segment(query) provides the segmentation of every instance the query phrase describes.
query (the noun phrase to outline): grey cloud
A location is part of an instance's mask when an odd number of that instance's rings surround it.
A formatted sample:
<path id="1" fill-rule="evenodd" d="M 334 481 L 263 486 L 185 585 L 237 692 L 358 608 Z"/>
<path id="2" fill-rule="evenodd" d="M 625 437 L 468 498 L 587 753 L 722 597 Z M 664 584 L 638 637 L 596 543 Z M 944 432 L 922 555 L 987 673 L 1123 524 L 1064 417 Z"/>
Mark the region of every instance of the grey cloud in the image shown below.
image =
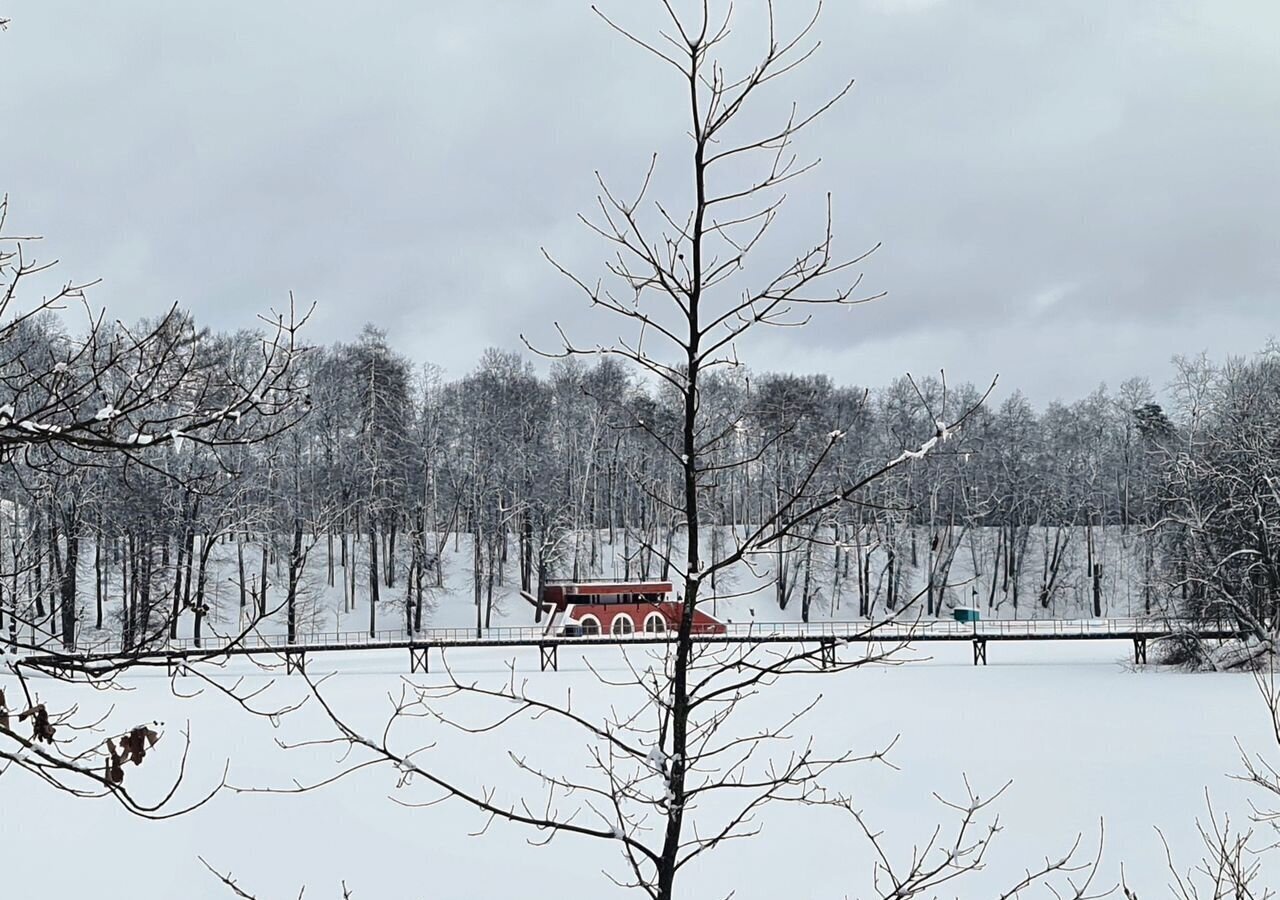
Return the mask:
<path id="1" fill-rule="evenodd" d="M 516 347 L 520 331 L 550 339 L 555 318 L 591 339 L 612 334 L 539 256 L 542 245 L 589 274 L 606 253 L 573 219 L 593 202 L 593 170 L 630 186 L 652 151 L 662 152 L 658 188 L 678 206 L 684 111 L 676 82 L 596 21 L 585 2 L 230 2 L 219 4 L 10 0 L 13 25 L 0 43 L 0 188 L 10 192 L 16 225 L 48 235 L 46 252 L 66 260 L 63 276 L 104 278 L 93 297 L 127 319 L 179 299 L 215 326 L 236 327 L 289 291 L 321 303 L 313 339 L 347 339 L 369 318 L 386 326 L 400 350 L 460 373 L 490 344 Z M 776 263 L 813 236 L 825 189 L 834 191 L 841 246 L 850 253 L 884 241 L 865 267 L 867 288 L 891 294 L 873 307 L 826 317 L 818 329 L 769 335 L 744 349 L 755 367 L 823 368 L 842 381 L 880 384 L 903 370 L 942 367 L 978 381 L 996 370 L 1041 401 L 1140 373 L 1161 377 L 1172 352 L 1249 352 L 1277 329 L 1280 209 L 1280 14 L 1271 3 L 1229 0 L 1139 0 L 1123 3 L 873 1 L 828 4 L 819 55 L 768 108 L 817 102 L 850 75 L 859 80 L 853 93 L 801 147 L 825 160 L 796 197 L 764 257 Z M 656 5 L 616 0 L 607 8 L 637 25 L 658 22 Z M 748 41 L 751 9 L 743 7 L 741 41 Z"/>

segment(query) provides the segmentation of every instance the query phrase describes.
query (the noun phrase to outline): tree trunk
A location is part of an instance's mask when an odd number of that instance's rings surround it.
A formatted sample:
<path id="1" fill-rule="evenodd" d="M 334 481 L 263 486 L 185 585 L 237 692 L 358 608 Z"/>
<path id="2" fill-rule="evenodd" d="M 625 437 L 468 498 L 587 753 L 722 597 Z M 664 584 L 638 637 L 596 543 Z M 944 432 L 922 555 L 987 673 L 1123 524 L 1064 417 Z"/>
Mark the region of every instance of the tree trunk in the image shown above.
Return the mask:
<path id="1" fill-rule="evenodd" d="M 174 568 L 174 577 L 171 602 L 171 612 L 169 626 L 169 638 L 174 641 L 177 637 L 178 626 L 182 605 L 183 562 L 187 547 L 187 534 L 189 527 L 184 503 L 184 511 L 180 520 L 182 527 L 176 537 L 177 552 Z M 164 545 L 166 557 L 168 553 L 168 539 L 166 536 Z"/>
<path id="2" fill-rule="evenodd" d="M 261 549 L 260 572 L 260 581 L 258 593 L 258 618 L 265 618 L 267 614 L 268 576 L 268 548 L 269 538 L 264 532 Z"/>
<path id="3" fill-rule="evenodd" d="M 133 576 L 135 571 L 134 537 L 131 531 L 127 537 L 126 551 L 121 561 L 122 597 L 122 646 L 126 649 L 131 649 L 133 645 L 134 633 L 133 629 L 134 621 L 134 612 L 132 598 L 135 580 Z"/>
<path id="4" fill-rule="evenodd" d="M 104 606 L 104 582 L 103 562 L 101 549 L 102 541 L 101 527 L 99 526 L 95 543 L 95 557 L 94 561 L 95 577 L 95 595 L 96 607 L 95 630 L 101 630 L 103 626 Z"/>
<path id="5" fill-rule="evenodd" d="M 476 638 L 482 637 L 483 631 L 482 576 L 482 560 L 480 548 L 480 535 L 477 530 L 472 536 L 473 550 L 473 587 L 476 618 Z"/>
<path id="6" fill-rule="evenodd" d="M 237 536 L 237 555 L 239 582 L 239 604 L 241 611 L 247 606 L 247 581 L 244 557 L 244 541 Z"/>
<path id="7" fill-rule="evenodd" d="M 395 585 L 395 558 L 396 542 L 398 531 L 398 520 L 393 516 L 387 537 L 387 543 L 385 564 L 386 574 L 386 586 L 392 589 Z"/>
<path id="8" fill-rule="evenodd" d="M 196 582 L 196 593 L 194 605 L 193 641 L 196 647 L 202 646 L 202 628 L 203 622 L 208 612 L 208 606 L 206 602 L 206 593 L 208 562 L 215 543 L 212 534 L 202 544 Z"/>
<path id="9" fill-rule="evenodd" d="M 297 639 L 298 615 L 297 611 L 299 586 L 303 567 L 305 563 L 303 551 L 303 523 L 301 515 L 295 515 L 293 533 L 292 550 L 289 561 L 288 576 L 288 589 L 286 601 L 287 609 L 287 642 L 294 643 Z"/>
<path id="10" fill-rule="evenodd" d="M 804 578 L 802 588 L 802 621 L 808 623 L 810 619 L 811 594 L 812 540 L 808 540 L 806 544 L 804 560 Z"/>
<path id="11" fill-rule="evenodd" d="M 33 534 L 34 559 L 34 599 L 36 620 L 42 620 L 45 616 L 45 610 L 43 600 L 43 558 L 45 550 L 44 545 L 44 532 L 40 518 L 37 518 Z"/>
<path id="12" fill-rule="evenodd" d="M 193 561 L 195 557 L 195 545 L 197 538 L 194 523 L 187 530 L 186 542 L 186 569 L 183 587 L 183 606 L 190 606 L 191 600 L 193 569 Z M 205 538 L 201 537 L 202 543 Z"/>
<path id="13" fill-rule="evenodd" d="M 369 605 L 369 638 L 376 638 L 376 613 L 380 600 L 378 549 L 378 535 L 374 518 L 371 514 L 369 518 L 369 532 L 370 554 L 368 571 L 370 592 Z"/>
<path id="14" fill-rule="evenodd" d="M 533 530 L 531 517 L 527 512 L 523 517 L 520 541 L 520 589 L 530 593 L 532 589 L 533 555 Z"/>
<path id="15" fill-rule="evenodd" d="M 1001 563 L 1003 556 L 1004 528 L 1000 527 L 996 529 L 997 538 L 995 550 L 993 556 L 993 564 L 988 599 L 988 610 L 993 608 L 997 585 L 1001 572 Z"/>
<path id="16" fill-rule="evenodd" d="M 491 542 L 488 550 L 489 563 L 486 574 L 485 628 L 490 628 L 493 608 L 494 576 L 495 569 L 499 567 L 495 558 L 498 555 L 495 548 Z"/>
<path id="17" fill-rule="evenodd" d="M 142 543 L 142 554 L 138 601 L 141 607 L 140 616 L 139 636 L 144 642 L 151 637 L 150 630 L 152 608 L 151 592 L 154 569 L 152 536 L 148 534 L 144 536 Z"/>
<path id="18" fill-rule="evenodd" d="M 77 581 L 80 541 L 79 535 L 74 527 L 65 535 L 66 557 L 62 572 L 61 597 L 62 640 L 65 648 L 73 651 L 76 646 L 77 602 Z"/>
<path id="19" fill-rule="evenodd" d="M 327 530 L 327 553 L 326 557 L 327 563 L 327 583 L 330 588 L 335 586 L 334 540 L 331 526 Z"/>

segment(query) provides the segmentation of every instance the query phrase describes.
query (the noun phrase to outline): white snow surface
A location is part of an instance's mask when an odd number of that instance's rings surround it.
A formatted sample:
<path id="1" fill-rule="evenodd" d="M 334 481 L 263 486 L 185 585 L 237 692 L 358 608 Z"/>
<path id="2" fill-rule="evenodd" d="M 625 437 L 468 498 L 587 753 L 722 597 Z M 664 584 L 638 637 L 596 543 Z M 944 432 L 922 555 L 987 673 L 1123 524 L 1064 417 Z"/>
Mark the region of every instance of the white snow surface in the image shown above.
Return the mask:
<path id="1" fill-rule="evenodd" d="M 1015 606 L 1007 583 L 988 574 L 997 549 L 995 529 L 972 529 L 964 533 L 940 599 L 946 604 L 939 617 L 947 619 L 955 606 L 979 606 L 983 618 L 1090 618 L 1093 614 L 1084 529 L 1068 529 L 1061 574 L 1046 605 L 1037 602 L 1046 556 L 1050 554 L 1056 531 L 1036 528 L 1028 534 L 1024 569 L 1019 580 L 1020 602 Z M 299 632 L 305 639 L 369 631 L 367 540 L 353 545 L 355 594 L 353 604 L 343 599 L 353 572 L 335 561 L 335 583 L 330 587 L 327 576 L 328 545 L 321 537 L 309 553 L 300 589 Z M 799 584 L 787 609 L 777 608 L 773 553 L 754 554 L 750 567 L 741 564 L 719 574 L 715 586 L 721 598 L 704 604 L 706 611 L 731 624 L 799 622 L 802 614 Z M 1101 617 L 1130 617 L 1144 614 L 1143 552 L 1137 530 L 1094 529 L 1095 552 L 1103 567 Z M 476 623 L 469 534 L 443 541 L 443 588 L 427 583 L 428 604 L 422 620 L 425 628 L 473 628 Z M 211 611 L 204 625 L 204 634 L 236 634 L 246 625 L 239 598 L 235 545 L 221 543 L 212 551 L 207 601 Z M 847 621 L 857 618 L 857 567 L 833 590 L 830 552 L 816 554 L 811 620 Z M 514 543 L 504 579 L 494 587 L 492 626 L 533 626 L 533 608 L 519 596 Z M 396 586 L 383 588 L 375 618 L 378 632 L 403 633 L 407 540 L 398 544 Z M 928 530 L 915 529 L 916 561 L 911 564 L 910 541 L 904 537 L 898 558 L 902 598 L 922 594 L 927 578 Z M 119 637 L 119 624 L 112 618 L 103 632 L 93 630 L 93 551 L 85 548 L 81 555 L 81 596 L 82 646 Z M 612 545 L 603 531 L 599 537 L 597 566 L 583 569 L 582 577 L 630 579 L 646 577 L 635 570 L 627 572 L 620 561 L 627 547 L 620 534 Z M 273 614 L 257 628 L 264 634 L 284 634 L 285 617 L 282 605 L 286 575 L 283 551 L 268 569 L 268 608 Z M 884 550 L 875 549 L 869 587 L 875 619 L 886 617 Z M 248 542 L 245 551 L 246 578 L 255 589 L 259 580 L 260 545 Z M 108 616 L 116 615 L 120 590 L 118 567 L 107 571 Z M 182 612 L 177 636 L 186 639 L 193 635 L 193 614 Z M 702 549 L 703 561 L 715 559 L 709 538 Z M 710 578 L 703 573 L 703 596 L 712 594 Z M 919 598 L 910 617 L 923 614 L 924 598 Z M 657 561 L 647 577 L 661 576 Z M 334 559 L 340 559 L 340 547 L 335 540 Z M 673 569 L 668 575 L 679 581 L 681 573 Z M 676 540 L 676 558 L 680 557 L 681 541 Z"/>
<path id="2" fill-rule="evenodd" d="M 1140 897 L 1163 896 L 1168 879 L 1157 825 L 1185 868 L 1198 860 L 1195 826 L 1209 788 L 1216 809 L 1244 820 L 1249 789 L 1227 777 L 1240 769 L 1235 743 L 1270 753 L 1266 712 L 1250 675 L 1133 671 L 1127 642 L 991 644 L 989 667 L 973 667 L 968 644 L 932 646 L 909 664 L 785 678 L 743 709 L 732 729 L 745 734 L 786 717 L 821 692 L 824 700 L 797 733 L 814 734 L 819 751 L 875 750 L 901 735 L 890 757 L 899 770 L 865 763 L 835 777 L 905 862 L 913 844 L 927 841 L 935 823 L 955 822 L 931 795 L 961 799 L 964 775 L 982 796 L 1014 780 L 997 807 L 1004 828 L 989 853 L 987 871 L 950 886 L 941 896 L 985 897 L 1083 834 L 1086 850 L 1094 847 L 1100 818 L 1106 825 L 1103 878 L 1117 880 L 1120 864 Z M 529 845 L 527 829 L 498 823 L 476 838 L 486 818 L 455 801 L 413 810 L 388 798 L 417 803 L 437 797 L 420 777 L 398 790 L 403 773 L 386 766 L 301 796 L 223 793 L 188 816 L 158 823 L 130 818 L 111 801 L 75 801 L 13 768 L 0 777 L 0 848 L 6 897 L 164 899 L 232 896 L 196 860 L 201 855 L 259 899 L 295 897 L 305 883 L 307 898 L 339 897 L 344 880 L 356 899 L 523 897 L 527 900 L 582 900 L 634 896 L 613 886 L 601 870 L 623 875 L 618 843 L 560 836 L 543 848 Z M 198 698 L 178 698 L 162 670 L 129 674 L 121 691 L 102 693 L 41 679 L 35 689 L 54 706 L 75 698 L 88 718 L 114 704 L 116 725 L 163 721 L 163 737 L 143 768 L 127 770 L 128 784 L 144 799 L 155 796 L 175 770 L 185 729 L 194 743 L 183 794 L 191 800 L 218 782 L 226 765 L 233 785 L 282 787 L 338 772 L 341 753 L 331 746 L 285 751 L 274 743 L 329 736 L 313 703 L 273 727 L 206 689 Z M 871 896 L 870 851 L 850 820 L 828 810 L 773 806 L 761 814 L 762 834 L 709 852 L 684 875 L 680 896 L 692 898 L 851 898 Z M 501 800 L 526 796 L 537 809 L 541 793 L 513 767 L 508 750 L 554 772 L 582 776 L 587 756 L 584 738 L 544 719 L 484 735 L 460 735 L 419 719 L 404 731 L 403 747 L 438 742 L 415 761 L 472 787 L 492 786 Z M 621 678 L 625 670 L 621 649 L 601 647 L 561 650 L 559 672 L 538 672 L 537 651 L 458 650 L 448 657 L 455 673 L 497 685 L 507 680 L 509 661 L 538 697 L 562 697 L 571 688 L 575 712 L 602 720 L 611 703 L 627 707 L 626 689 L 601 685 L 585 663 Z M 404 651 L 310 657 L 309 673 L 336 672 L 323 689 L 336 708 L 370 730 L 380 725 L 409 665 Z M 306 691 L 304 681 L 238 664 L 215 675 L 226 683 L 243 674 L 252 685 L 275 679 L 262 704 L 294 700 Z M 438 682 L 439 656 L 432 654 L 433 674 L 413 676 L 416 682 Z M 481 722 L 482 709 L 454 706 L 452 712 Z M 194 692 L 198 682 L 186 677 L 178 687 Z"/>

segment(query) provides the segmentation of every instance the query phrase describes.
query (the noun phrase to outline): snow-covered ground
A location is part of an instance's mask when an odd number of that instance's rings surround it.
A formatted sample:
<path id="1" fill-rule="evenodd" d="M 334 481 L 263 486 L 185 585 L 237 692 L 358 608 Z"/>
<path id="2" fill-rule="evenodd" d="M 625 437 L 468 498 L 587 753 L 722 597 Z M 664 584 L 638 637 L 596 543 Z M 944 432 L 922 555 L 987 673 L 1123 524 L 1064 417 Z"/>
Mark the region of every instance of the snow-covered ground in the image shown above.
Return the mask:
<path id="1" fill-rule="evenodd" d="M 1236 745 L 1270 752 L 1266 712 L 1249 675 L 1132 671 L 1126 643 L 993 644 L 988 668 L 971 666 L 968 645 L 928 647 L 929 656 L 906 665 L 791 677 L 768 689 L 732 726 L 743 733 L 793 712 L 820 692 L 824 698 L 802 733 L 814 733 L 819 750 L 874 749 L 901 735 L 891 757 L 898 769 L 862 764 L 836 778 L 901 854 L 955 820 L 931 796 L 961 797 L 964 775 L 982 795 L 1014 781 L 998 808 L 1004 828 L 989 856 L 987 871 L 950 887 L 942 896 L 983 897 L 1083 834 L 1091 849 L 1101 819 L 1106 827 L 1103 877 L 1115 881 L 1121 864 L 1140 897 L 1164 896 L 1167 875 L 1157 825 L 1187 867 L 1198 859 L 1195 826 L 1210 788 L 1217 808 L 1243 817 L 1248 789 L 1226 776 L 1239 770 Z M 414 810 L 390 800 L 422 801 L 435 796 L 420 783 L 397 791 L 397 772 L 376 768 L 303 796 L 224 793 L 186 817 L 163 822 L 132 820 L 109 801 L 74 801 L 13 770 L 0 777 L 0 856 L 4 897 L 152 899 L 230 896 L 196 860 L 201 855 L 261 900 L 296 897 L 305 883 L 308 898 L 339 897 L 344 879 L 356 900 L 473 897 L 581 900 L 624 896 L 601 872 L 619 872 L 617 846 L 562 835 L 546 847 L 531 847 L 522 828 L 497 824 L 476 838 L 485 818 L 455 802 Z M 135 791 L 157 790 L 176 762 L 182 729 L 190 729 L 194 749 L 185 790 L 190 798 L 218 781 L 226 764 L 234 785 L 279 787 L 332 774 L 341 764 L 334 749 L 280 750 L 274 739 L 295 741 L 327 735 L 317 709 L 305 707 L 274 728 L 207 690 L 193 700 L 174 697 L 163 671 L 129 674 L 126 691 L 101 694 L 44 680 L 36 686 L 51 703 L 74 696 L 88 714 L 114 704 L 120 726 L 156 719 L 166 723 L 156 756 L 127 777 Z M 688 872 L 681 895 L 692 898 L 849 898 L 871 896 L 868 848 L 842 813 L 773 806 L 762 815 L 760 836 L 718 848 Z M 510 799 L 526 786 L 505 756 L 512 749 L 569 774 L 582 771 L 584 741 L 543 721 L 488 735 L 458 735 L 421 719 L 410 737 L 439 742 L 420 761 L 471 785 L 488 785 Z M 511 659 L 536 693 L 558 696 L 572 688 L 576 712 L 602 719 L 610 702 L 626 703 L 625 690 L 602 686 L 585 666 L 622 673 L 622 649 L 602 647 L 562 652 L 560 672 L 538 672 L 536 653 L 462 650 L 450 657 L 455 672 L 501 682 Z M 379 651 L 310 660 L 311 675 L 337 670 L 324 692 L 343 713 L 371 727 L 383 719 L 408 663 L 401 653 Z M 303 681 L 277 675 L 269 696 L 281 704 L 303 693 Z M 247 667 L 217 677 L 247 673 L 253 683 L 270 677 Z"/>
<path id="2" fill-rule="evenodd" d="M 984 618 L 1076 618 L 1093 616 L 1091 584 L 1087 576 L 1086 529 L 1033 529 L 1027 532 L 1016 607 L 1011 584 L 993 567 L 999 539 L 997 529 L 979 528 L 961 534 L 952 565 L 936 582 L 943 583 L 941 617 L 953 606 L 980 606 Z M 343 566 L 339 543 L 334 545 L 333 585 L 329 584 L 328 541 L 319 538 L 309 553 L 302 580 L 299 607 L 299 634 L 369 631 L 368 542 L 362 536 L 348 557 L 355 570 Z M 793 596 L 785 609 L 779 609 L 775 579 L 776 555 L 764 553 L 722 575 L 715 586 L 719 597 L 705 604 L 705 610 L 733 624 L 800 622 L 803 582 L 793 558 Z M 1144 539 L 1139 529 L 1093 528 L 1094 554 L 1102 566 L 1101 615 L 1108 618 L 1142 615 L 1145 610 Z M 472 628 L 477 623 L 470 534 L 443 540 L 441 586 L 428 582 L 428 601 L 423 617 L 424 628 Z M 210 612 L 203 633 L 237 634 L 247 625 L 253 607 L 240 608 L 240 578 L 235 544 L 217 544 L 212 553 L 207 596 Z M 830 550 L 819 549 L 813 559 L 811 621 L 857 619 L 859 583 L 858 566 L 849 567 L 848 576 L 837 579 Z M 118 566 L 108 569 L 105 629 L 94 630 L 92 550 L 82 554 L 81 594 L 82 645 L 119 638 L 120 580 Z M 494 582 L 491 624 L 496 627 L 533 625 L 533 608 L 519 597 L 517 549 L 513 540 L 504 573 Z M 930 567 L 927 530 L 916 529 L 914 555 L 909 537 L 901 537 L 897 560 L 900 598 L 908 599 L 924 593 Z M 395 585 L 381 587 L 381 602 L 375 613 L 377 631 L 404 631 L 407 557 L 403 539 L 398 547 Z M 603 531 L 598 536 L 594 563 L 585 549 L 582 577 L 627 578 L 623 556 L 636 550 L 618 535 L 612 545 Z M 285 632 L 283 554 L 267 568 L 267 608 L 273 613 L 257 626 L 265 635 Z M 876 618 L 884 617 L 887 588 L 884 550 L 873 550 L 867 593 L 876 599 L 871 610 Z M 250 542 L 244 547 L 246 596 L 260 585 L 261 545 Z M 1056 539 L 1062 542 L 1060 571 L 1055 579 L 1047 576 L 1046 559 Z M 194 630 L 191 612 L 180 613 L 179 638 L 189 638 Z M 1053 584 L 1045 606 L 1037 601 L 1047 580 Z M 911 617 L 925 615 L 925 600 L 917 599 Z M 714 557 L 709 538 L 703 558 Z M 166 586 L 172 577 L 165 574 L 158 582 Z M 660 577 L 656 562 L 650 577 Z"/>

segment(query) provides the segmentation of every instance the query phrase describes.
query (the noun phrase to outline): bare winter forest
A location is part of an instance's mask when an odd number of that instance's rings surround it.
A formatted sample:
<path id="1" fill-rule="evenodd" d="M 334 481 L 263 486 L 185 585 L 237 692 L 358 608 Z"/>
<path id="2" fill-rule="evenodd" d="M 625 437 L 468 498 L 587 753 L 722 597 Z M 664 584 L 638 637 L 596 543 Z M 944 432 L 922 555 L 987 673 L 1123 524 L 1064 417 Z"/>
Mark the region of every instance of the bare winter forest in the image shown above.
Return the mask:
<path id="1" fill-rule="evenodd" d="M 17 400 L 4 424 L 16 463 L 5 469 L 5 614 L 13 637 L 65 643 L 114 637 L 136 647 L 200 635 L 212 605 L 222 630 L 241 627 L 255 610 L 292 634 L 345 628 L 413 632 L 433 623 L 436 594 L 464 594 L 474 602 L 476 625 L 532 620 L 539 613 L 512 595 L 554 577 L 671 578 L 673 550 L 684 545 L 683 523 L 672 512 L 681 480 L 680 458 L 668 451 L 679 429 L 679 398 L 631 375 L 616 361 L 558 362 L 541 376 L 527 354 L 488 350 L 475 372 L 456 380 L 395 354 L 372 325 L 353 344 L 298 349 L 285 382 L 268 389 L 290 396 L 290 428 L 278 435 L 270 418 L 235 421 L 252 440 L 228 446 L 172 428 L 174 395 L 199 396 L 241 377 L 227 363 L 255 361 L 262 335 L 214 335 L 176 312 L 158 328 L 143 323 L 128 333 L 149 335 L 124 365 L 48 316 L 24 320 L 5 341 L 5 384 Z M 987 400 L 975 386 L 906 376 L 888 387 L 835 386 L 826 376 L 736 371 L 703 383 L 700 410 L 717 439 L 701 494 L 704 551 L 713 561 L 737 546 L 744 531 L 789 506 L 815 499 L 929 440 L 947 409 L 974 409 L 945 446 L 878 481 L 859 502 L 831 509 L 731 571 L 708 597 L 733 606 L 745 593 L 758 620 L 869 617 L 913 603 L 928 618 L 971 604 L 1005 617 L 1191 614 L 1245 619 L 1264 636 L 1279 573 L 1280 503 L 1266 476 L 1278 462 L 1266 449 L 1280 424 L 1280 355 L 1270 350 L 1244 360 L 1180 359 L 1158 393 L 1144 377 L 1039 411 L 1007 385 L 1005 400 Z M 116 367 L 158 371 L 181 365 L 181 380 L 130 396 Z M 169 435 L 165 449 L 141 454 L 130 443 Z M 821 478 L 807 477 L 814 456 L 829 454 Z M 96 443 L 115 441 L 125 451 L 105 458 Z M 747 460 L 717 472 L 719 460 Z"/>

